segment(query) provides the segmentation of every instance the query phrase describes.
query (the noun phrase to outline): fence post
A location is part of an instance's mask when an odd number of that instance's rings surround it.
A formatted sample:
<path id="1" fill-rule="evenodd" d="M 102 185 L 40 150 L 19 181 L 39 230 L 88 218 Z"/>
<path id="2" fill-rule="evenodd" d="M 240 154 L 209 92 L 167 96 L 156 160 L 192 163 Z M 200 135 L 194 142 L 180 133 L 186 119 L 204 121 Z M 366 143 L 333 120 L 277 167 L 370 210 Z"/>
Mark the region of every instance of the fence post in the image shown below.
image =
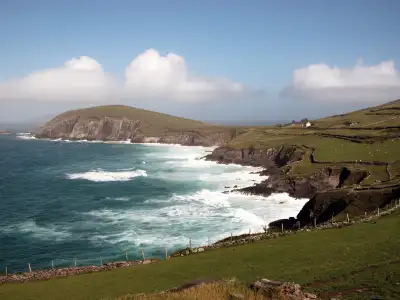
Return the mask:
<path id="1" fill-rule="evenodd" d="M 367 212 L 365 210 L 365 214 L 364 215 L 366 219 L 367 216 Z"/>
<path id="2" fill-rule="evenodd" d="M 377 211 L 377 215 L 380 216 L 380 208 L 378 206 Z"/>
<path id="3" fill-rule="evenodd" d="M 347 220 L 348 224 L 350 222 L 348 213 L 346 213 Z"/>
<path id="4" fill-rule="evenodd" d="M 144 249 L 141 249 L 141 253 L 143 258 L 143 262 L 145 260 Z"/>
<path id="5" fill-rule="evenodd" d="M 167 261 L 168 257 L 168 249 L 169 248 L 165 247 L 165 258 Z"/>
<path id="6" fill-rule="evenodd" d="M 284 231 L 284 226 L 282 221 L 281 223 L 281 228 L 282 234 Z"/>
<path id="7" fill-rule="evenodd" d="M 249 227 L 249 235 L 251 235 L 251 229 Z"/>
<path id="8" fill-rule="evenodd" d="M 104 265 L 103 264 L 102 256 L 100 256 L 100 266 Z"/>
<path id="9" fill-rule="evenodd" d="M 316 228 L 316 218 L 314 216 L 314 228 Z"/>
<path id="10" fill-rule="evenodd" d="M 32 272 L 31 266 L 29 262 L 28 265 L 29 272 Z"/>
<path id="11" fill-rule="evenodd" d="M 128 253 L 129 252 L 125 251 L 126 261 L 128 261 Z"/>
<path id="12" fill-rule="evenodd" d="M 54 271 L 54 260 L 52 260 L 52 268 Z"/>
<path id="13" fill-rule="evenodd" d="M 6 265 L 5 270 L 5 275 L 7 278 L 8 274 L 8 269 Z"/>
<path id="14" fill-rule="evenodd" d="M 230 235 L 231 239 L 231 243 L 233 239 L 232 231 Z"/>
<path id="15" fill-rule="evenodd" d="M 189 237 L 189 249 L 193 248 L 192 247 L 191 237 L 190 239 Z"/>
<path id="16" fill-rule="evenodd" d="M 208 237 L 208 248 L 210 245 L 210 237 Z"/>
<path id="17" fill-rule="evenodd" d="M 74 261 L 74 265 L 76 268 L 77 264 L 77 260 L 75 256 Z"/>
<path id="18" fill-rule="evenodd" d="M 335 222 L 334 221 L 334 217 L 332 213 L 331 219 L 331 223 Z"/>

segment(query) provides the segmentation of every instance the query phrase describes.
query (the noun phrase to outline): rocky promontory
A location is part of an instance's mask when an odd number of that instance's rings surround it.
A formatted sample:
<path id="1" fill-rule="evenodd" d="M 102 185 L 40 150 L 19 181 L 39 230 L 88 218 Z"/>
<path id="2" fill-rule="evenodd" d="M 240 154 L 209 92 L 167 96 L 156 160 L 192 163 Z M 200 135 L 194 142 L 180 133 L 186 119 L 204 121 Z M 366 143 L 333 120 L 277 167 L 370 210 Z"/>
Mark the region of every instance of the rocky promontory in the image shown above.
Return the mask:
<path id="1" fill-rule="evenodd" d="M 207 146 L 221 145 L 228 141 L 232 136 L 232 131 L 229 127 L 215 126 L 200 122 L 125 106 L 110 106 L 96 107 L 71 111 L 65 113 L 57 116 L 45 124 L 35 135 L 36 138 L 42 138 L 76 140 L 124 141 L 128 141 L 134 143 L 160 143 Z"/>

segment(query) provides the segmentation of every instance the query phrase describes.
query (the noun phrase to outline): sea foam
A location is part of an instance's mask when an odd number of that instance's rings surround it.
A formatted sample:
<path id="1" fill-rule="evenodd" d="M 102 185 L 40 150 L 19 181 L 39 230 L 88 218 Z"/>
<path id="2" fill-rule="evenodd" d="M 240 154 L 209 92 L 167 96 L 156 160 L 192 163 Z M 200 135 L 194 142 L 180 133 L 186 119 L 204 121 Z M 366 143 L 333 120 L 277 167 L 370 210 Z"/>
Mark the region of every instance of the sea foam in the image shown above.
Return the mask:
<path id="1" fill-rule="evenodd" d="M 167 193 L 162 195 L 151 193 L 143 200 L 138 200 L 142 194 L 135 194 L 134 184 L 130 194 L 116 192 L 105 196 L 106 204 L 92 206 L 90 211 L 78 212 L 83 219 L 82 223 L 76 224 L 70 223 L 70 231 L 75 232 L 74 237 L 89 241 L 101 250 L 104 246 L 119 249 L 139 246 L 151 250 L 186 246 L 190 238 L 193 246 L 198 246 L 224 238 L 231 234 L 239 234 L 251 232 L 260 232 L 270 221 L 295 216 L 309 199 L 294 199 L 287 194 L 273 194 L 268 197 L 231 192 L 232 189 L 250 186 L 267 178 L 258 174 L 261 168 L 249 167 L 231 164 L 225 165 L 200 159 L 214 149 L 209 147 L 189 147 L 178 145 L 152 144 L 130 144 L 134 154 L 137 148 L 140 156 L 136 158 L 136 168 L 140 163 L 140 169 L 131 169 L 130 155 L 124 162 L 113 165 L 107 160 L 104 165 L 98 163 L 105 169 L 92 169 L 89 165 L 86 171 L 72 169 L 65 177 L 71 180 L 85 180 L 95 182 L 130 181 L 139 176 L 145 177 L 151 188 L 153 180 L 168 187 L 184 187 L 181 191 L 177 188 L 173 194 Z M 61 234 L 58 238 L 71 238 Z M 80 141 L 80 143 L 93 143 L 89 141 Z"/>
<path id="2" fill-rule="evenodd" d="M 76 180 L 78 179 L 91 181 L 96 182 L 100 182 L 121 181 L 128 181 L 140 176 L 146 177 L 147 175 L 146 170 L 126 171 L 120 171 L 114 172 L 106 171 L 100 169 L 81 173 L 76 173 L 66 174 L 69 179 Z"/>

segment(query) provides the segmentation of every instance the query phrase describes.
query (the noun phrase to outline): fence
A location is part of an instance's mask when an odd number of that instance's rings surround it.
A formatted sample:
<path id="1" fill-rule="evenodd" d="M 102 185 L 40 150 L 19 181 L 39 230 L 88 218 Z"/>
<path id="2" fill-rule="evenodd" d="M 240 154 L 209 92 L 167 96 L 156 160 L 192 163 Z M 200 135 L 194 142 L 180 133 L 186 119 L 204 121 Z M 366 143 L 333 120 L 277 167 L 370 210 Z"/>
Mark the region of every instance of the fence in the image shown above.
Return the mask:
<path id="1" fill-rule="evenodd" d="M 215 248 L 226 247 L 234 245 L 248 243 L 256 240 L 290 234 L 299 230 L 286 230 L 282 225 L 281 230 L 270 231 L 265 227 L 259 232 L 252 232 L 250 228 L 249 233 L 234 236 L 232 232 L 228 237 L 213 242 L 208 238 L 207 244 L 194 244 L 189 237 L 185 248 L 177 249 L 166 247 L 146 254 L 145 248 L 133 251 L 124 250 L 121 254 L 112 258 L 100 255 L 96 258 L 83 260 L 76 257 L 66 260 L 61 260 L 63 263 L 57 264 L 57 259 L 51 260 L 47 269 L 42 265 L 36 269 L 31 263 L 27 263 L 24 273 L 15 273 L 11 276 L 12 270 L 5 264 L 2 272 L 3 276 L 0 276 L 0 283 L 10 281 L 24 281 L 36 279 L 47 279 L 52 277 L 65 276 L 88 272 L 92 272 L 141 264 L 153 263 L 164 259 L 168 259 L 174 256 L 184 256 L 193 253 L 202 252 L 209 248 Z M 331 221 L 317 225 L 314 221 L 313 226 L 307 226 L 300 228 L 300 231 L 308 230 L 306 231 L 334 228 L 348 226 L 357 223 L 369 221 L 391 213 L 400 208 L 400 200 L 396 200 L 383 207 L 379 207 L 371 213 L 366 213 L 362 216 L 350 218 L 349 214 L 342 215 L 338 221 L 333 215 Z M 87 263 L 92 261 L 92 265 Z M 162 251 L 163 255 L 159 255 Z M 79 263 L 84 262 L 84 264 Z"/>
<path id="2" fill-rule="evenodd" d="M 139 264 L 150 259 L 156 260 L 169 259 L 178 249 L 187 248 L 208 248 L 219 239 L 219 237 L 215 238 L 208 237 L 205 242 L 194 242 L 191 238 L 187 238 L 187 243 L 171 247 L 151 247 L 151 245 L 141 248 L 127 249 L 113 255 L 101 253 L 93 256 L 71 255 L 71 257 L 55 257 L 45 262 L 43 260 L 26 260 L 22 262 L 7 263 L 0 260 L 0 275 L 6 276 L 12 274 L 30 273 L 42 270 L 52 270 L 70 268 L 100 267 L 118 262 L 127 262 L 131 264 Z"/>

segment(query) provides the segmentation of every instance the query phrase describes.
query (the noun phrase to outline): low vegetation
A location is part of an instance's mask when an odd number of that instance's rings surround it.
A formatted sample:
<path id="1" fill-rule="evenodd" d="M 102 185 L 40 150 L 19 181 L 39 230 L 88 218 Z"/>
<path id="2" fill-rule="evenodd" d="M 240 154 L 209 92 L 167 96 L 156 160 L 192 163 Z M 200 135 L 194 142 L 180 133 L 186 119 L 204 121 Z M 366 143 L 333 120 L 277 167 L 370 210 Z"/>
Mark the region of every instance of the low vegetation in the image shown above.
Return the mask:
<path id="1" fill-rule="evenodd" d="M 311 127 L 305 127 L 305 120 L 279 126 L 259 127 L 248 129 L 242 129 L 243 133 L 230 141 L 227 145 L 233 148 L 275 148 L 283 146 L 293 146 L 303 149 L 308 149 L 308 153 L 303 161 L 294 164 L 287 175 L 300 176 L 306 176 L 316 172 L 326 166 L 345 166 L 351 169 L 364 170 L 370 175 L 360 184 L 365 185 L 379 184 L 387 182 L 399 181 L 400 170 L 399 158 L 400 140 L 400 99 L 386 104 L 349 113 L 310 121 Z M 312 153 L 314 162 L 308 158 Z"/>
<path id="2" fill-rule="evenodd" d="M 234 282 L 230 283 L 226 282 L 224 283 L 219 283 L 201 284 L 192 288 L 183 290 L 184 291 L 179 292 L 160 294 L 145 294 L 127 295 L 117 298 L 117 300 L 194 300 L 211 299 L 215 300 L 234 299 L 235 295 L 241 295 L 235 299 L 240 299 L 240 296 L 245 297 L 241 299 L 252 300 L 261 300 L 268 299 L 260 293 L 256 293 L 251 290 L 244 285 Z"/>

